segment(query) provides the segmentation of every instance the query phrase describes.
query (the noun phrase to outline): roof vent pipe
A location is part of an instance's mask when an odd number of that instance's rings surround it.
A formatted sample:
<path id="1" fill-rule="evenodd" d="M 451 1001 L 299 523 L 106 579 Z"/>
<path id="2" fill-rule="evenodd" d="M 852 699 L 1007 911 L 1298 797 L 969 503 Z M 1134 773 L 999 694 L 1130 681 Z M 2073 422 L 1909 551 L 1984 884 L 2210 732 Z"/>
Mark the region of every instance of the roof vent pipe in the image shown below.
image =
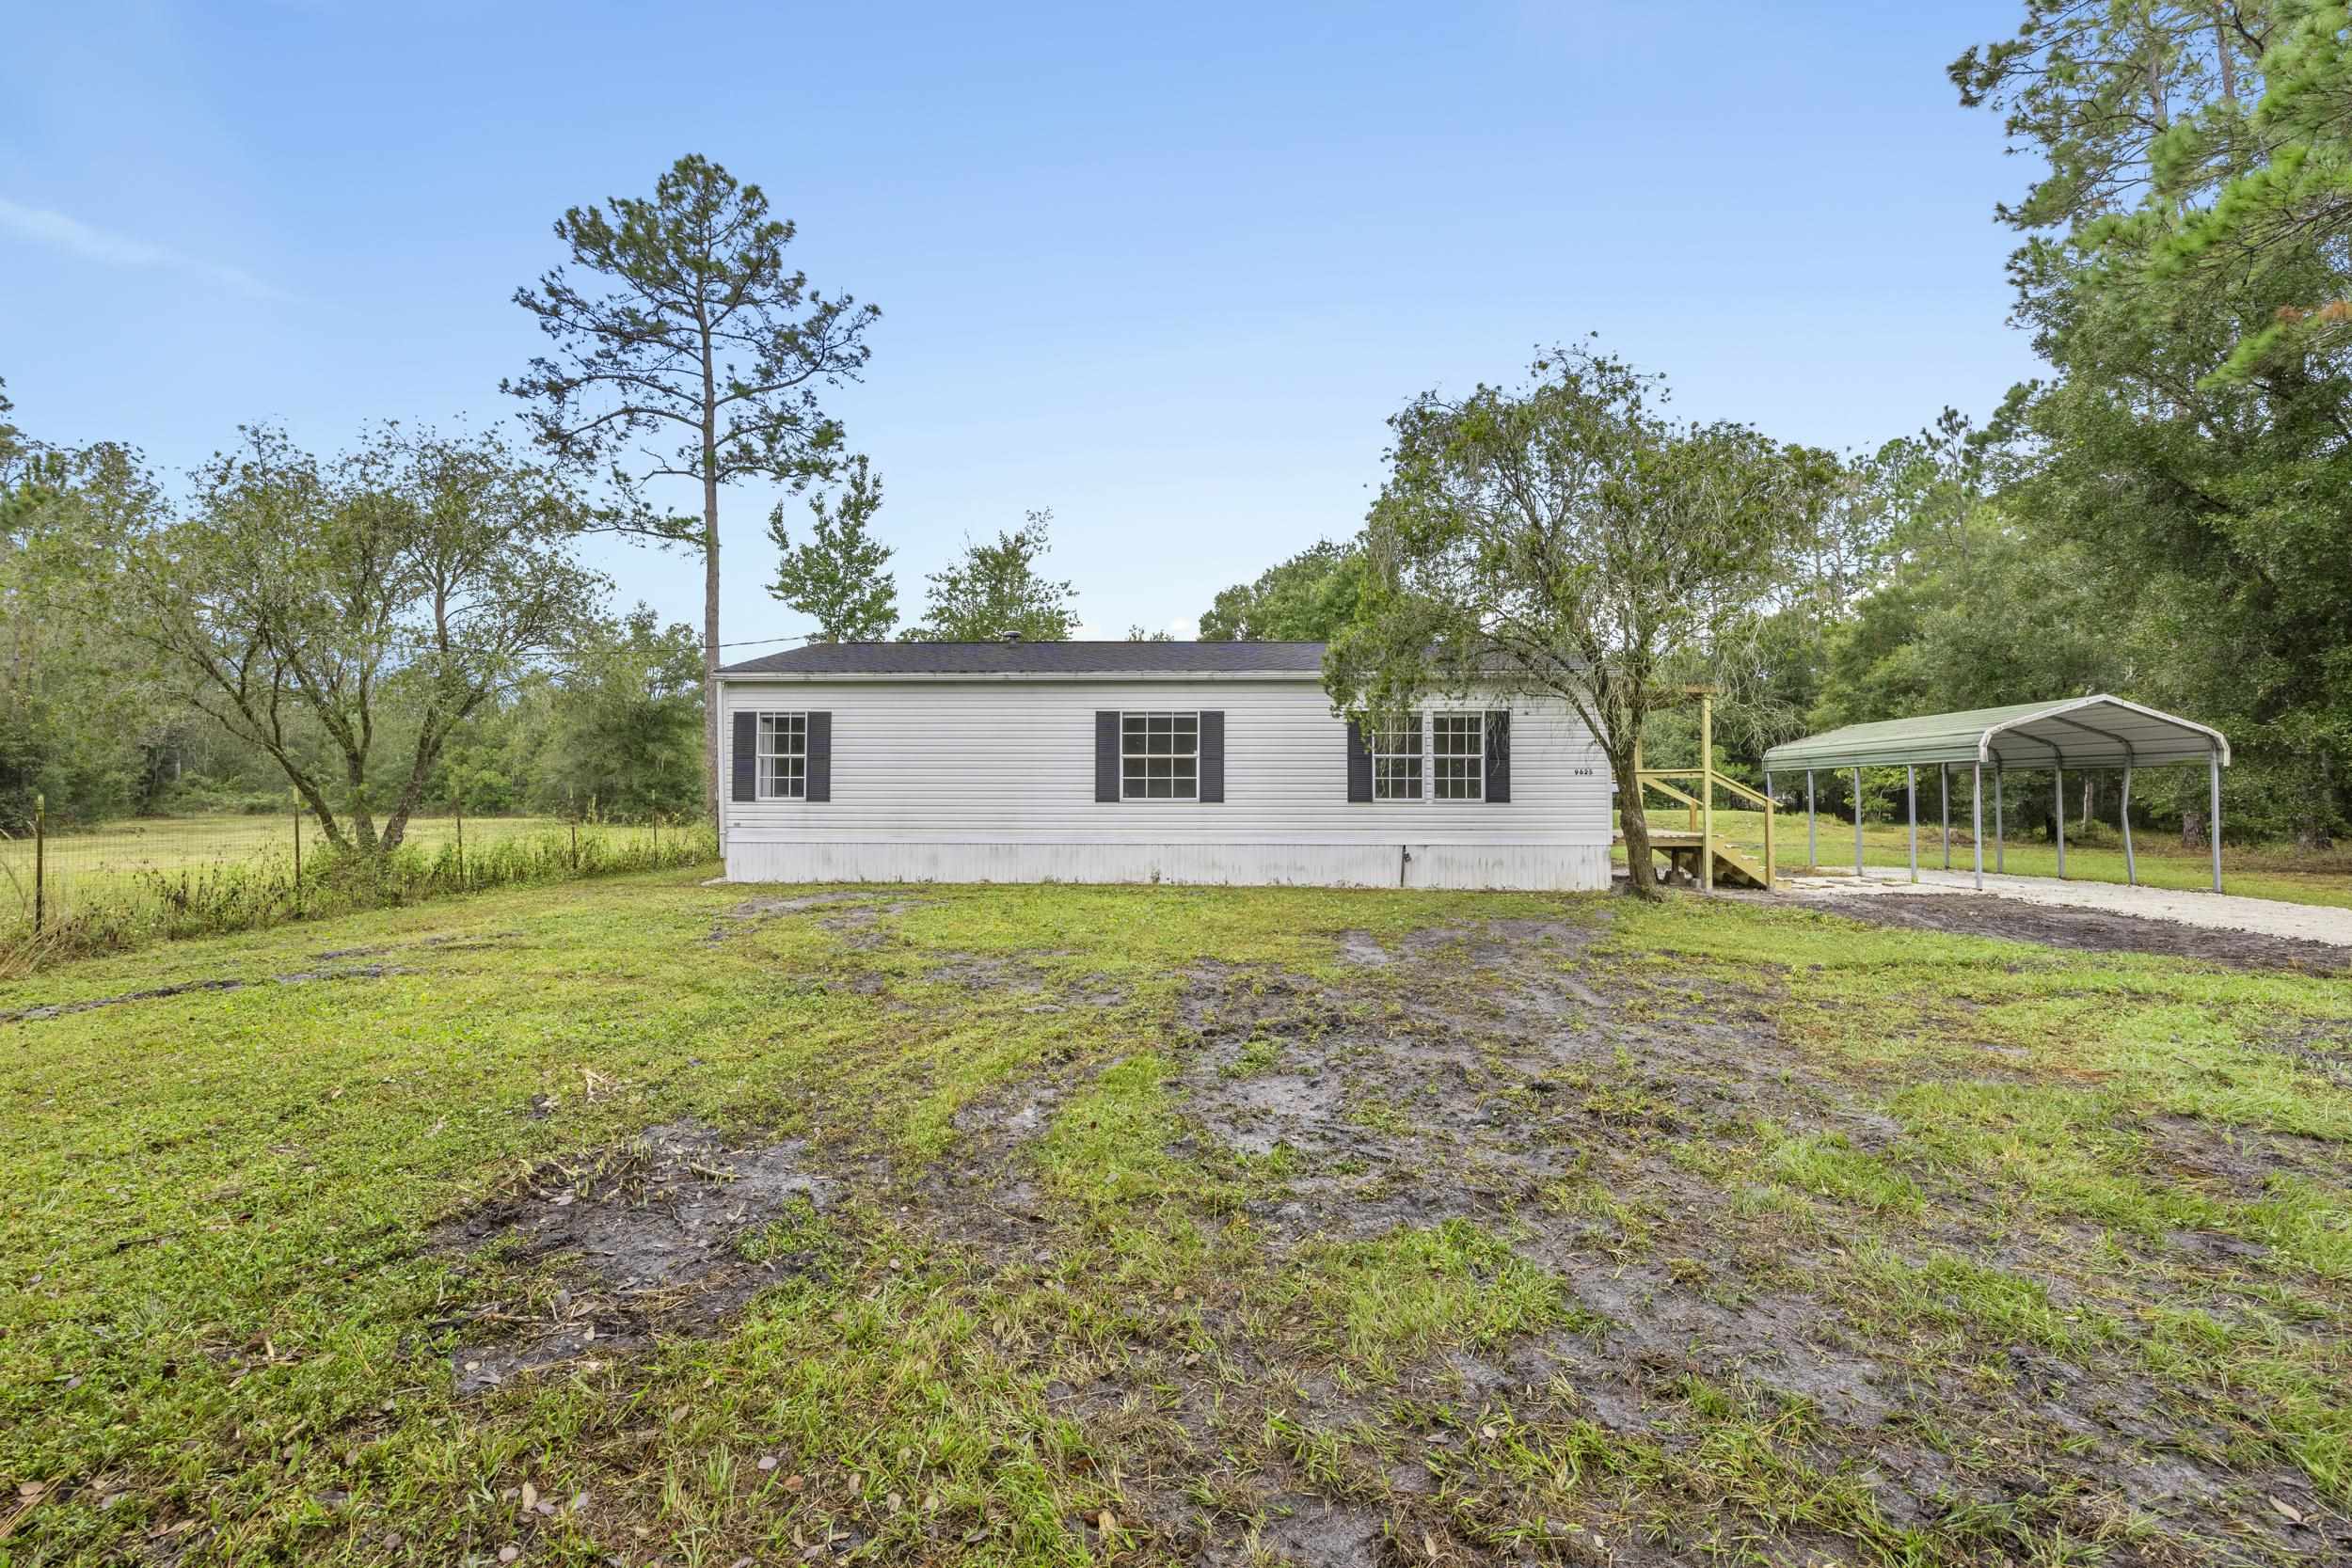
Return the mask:
<path id="1" fill-rule="evenodd" d="M 1008 643 L 1019 643 L 1022 640 L 1022 633 L 1016 629 L 1001 633 L 1001 641 Z"/>

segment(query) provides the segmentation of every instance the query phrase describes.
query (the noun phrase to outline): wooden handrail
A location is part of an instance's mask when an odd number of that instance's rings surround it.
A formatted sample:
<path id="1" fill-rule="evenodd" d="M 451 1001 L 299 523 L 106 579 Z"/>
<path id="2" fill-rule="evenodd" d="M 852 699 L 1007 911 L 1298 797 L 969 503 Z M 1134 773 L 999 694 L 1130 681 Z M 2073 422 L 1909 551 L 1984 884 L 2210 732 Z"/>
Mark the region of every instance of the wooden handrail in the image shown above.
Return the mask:
<path id="1" fill-rule="evenodd" d="M 1660 781 L 1667 779 L 1702 779 L 1707 776 L 1705 770 L 1698 768 L 1677 768 L 1674 769 L 1645 769 L 1636 775 L 1638 782 L 1687 800 Z M 1712 783 L 1767 810 L 1777 810 L 1776 805 L 1766 796 L 1718 771 L 1712 775 Z"/>
<path id="2" fill-rule="evenodd" d="M 1644 776 L 1639 782 L 1646 788 L 1653 789 L 1687 806 L 1695 807 L 1698 803 L 1696 798 L 1672 786 Z"/>
<path id="3" fill-rule="evenodd" d="M 1769 812 L 1777 809 L 1768 797 L 1736 781 L 1718 773 L 1714 782 L 1737 795 L 1764 808 Z"/>

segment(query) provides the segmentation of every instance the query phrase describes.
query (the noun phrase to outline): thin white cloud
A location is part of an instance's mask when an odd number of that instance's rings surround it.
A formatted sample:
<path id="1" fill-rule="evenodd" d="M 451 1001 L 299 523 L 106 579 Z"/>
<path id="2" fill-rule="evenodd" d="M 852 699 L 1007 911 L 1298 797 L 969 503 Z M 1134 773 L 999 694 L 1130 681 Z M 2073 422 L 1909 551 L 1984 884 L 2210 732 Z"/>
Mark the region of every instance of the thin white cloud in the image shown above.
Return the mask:
<path id="1" fill-rule="evenodd" d="M 0 230 L 93 261 L 115 266 L 176 271 L 259 299 L 283 300 L 290 295 L 243 269 L 195 259 L 166 246 L 106 231 L 60 213 L 24 206 L 0 197 Z"/>
<path id="2" fill-rule="evenodd" d="M 1168 622 L 1164 629 L 1177 641 L 1196 641 L 1200 637 L 1198 618 L 1185 617 Z"/>

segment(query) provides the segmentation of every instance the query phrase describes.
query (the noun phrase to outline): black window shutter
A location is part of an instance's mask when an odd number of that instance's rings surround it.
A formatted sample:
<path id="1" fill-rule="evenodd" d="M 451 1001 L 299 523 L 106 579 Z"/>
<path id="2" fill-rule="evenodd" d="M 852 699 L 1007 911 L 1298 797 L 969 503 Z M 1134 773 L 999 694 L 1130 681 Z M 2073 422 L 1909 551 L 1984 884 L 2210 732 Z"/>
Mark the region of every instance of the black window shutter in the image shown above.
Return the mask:
<path id="1" fill-rule="evenodd" d="M 1360 722 L 1353 718 L 1346 721 L 1346 768 L 1347 800 L 1351 802 L 1370 802 L 1373 799 L 1373 773 L 1371 753 Z"/>
<path id="2" fill-rule="evenodd" d="M 830 784 L 830 768 L 832 749 L 831 715 L 829 711 L 810 711 L 805 716 L 805 800 L 810 802 L 829 802 L 831 798 Z"/>
<path id="3" fill-rule="evenodd" d="M 1490 803 L 1508 803 L 1510 800 L 1510 710 L 1488 710 L 1485 716 L 1485 800 Z"/>
<path id="4" fill-rule="evenodd" d="M 1099 802 L 1118 802 L 1120 799 L 1120 757 L 1121 716 L 1120 710 L 1097 710 L 1095 717 L 1095 800 Z"/>
<path id="5" fill-rule="evenodd" d="M 735 802 L 748 802 L 755 800 L 757 714 L 739 710 L 732 716 L 731 797 Z"/>
<path id="6" fill-rule="evenodd" d="M 1223 803 L 1225 797 L 1225 713 L 1221 710 L 1203 710 L 1199 713 L 1199 758 L 1198 800 L 1203 803 Z"/>

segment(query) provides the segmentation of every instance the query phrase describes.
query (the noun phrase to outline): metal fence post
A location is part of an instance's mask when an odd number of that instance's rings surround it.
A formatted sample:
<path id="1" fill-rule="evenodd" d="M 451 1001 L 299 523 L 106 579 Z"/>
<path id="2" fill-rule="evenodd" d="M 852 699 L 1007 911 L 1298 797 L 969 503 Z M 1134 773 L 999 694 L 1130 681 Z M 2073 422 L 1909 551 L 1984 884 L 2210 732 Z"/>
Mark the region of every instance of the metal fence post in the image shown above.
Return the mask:
<path id="1" fill-rule="evenodd" d="M 453 804 L 455 827 L 455 869 L 457 884 L 461 890 L 465 887 L 462 795 L 453 794 Z"/>
<path id="2" fill-rule="evenodd" d="M 36 794 L 34 802 L 33 824 L 35 847 L 35 883 L 33 930 L 35 937 L 41 935 L 45 918 L 45 795 Z"/>
<path id="3" fill-rule="evenodd" d="M 294 871 L 294 904 L 296 918 L 300 918 L 303 912 L 301 825 L 302 813 L 297 808 L 293 816 Z"/>
<path id="4" fill-rule="evenodd" d="M 569 819 L 570 857 L 570 865 L 576 874 L 579 869 L 580 862 L 578 832 L 579 820 L 576 815 Z"/>

